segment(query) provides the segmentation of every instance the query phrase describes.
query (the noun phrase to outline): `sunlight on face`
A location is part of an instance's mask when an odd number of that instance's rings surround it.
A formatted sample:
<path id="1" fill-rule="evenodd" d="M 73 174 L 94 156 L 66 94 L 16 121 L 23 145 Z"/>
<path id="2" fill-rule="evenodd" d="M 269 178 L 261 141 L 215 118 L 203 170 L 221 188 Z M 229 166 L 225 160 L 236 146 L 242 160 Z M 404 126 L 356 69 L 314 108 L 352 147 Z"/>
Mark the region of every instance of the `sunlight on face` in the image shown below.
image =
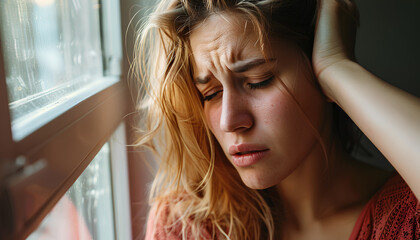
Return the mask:
<path id="1" fill-rule="evenodd" d="M 306 158 L 310 156 L 314 146 L 318 143 L 308 121 L 298 106 L 302 107 L 309 120 L 316 129 L 321 133 L 324 120 L 325 102 L 323 97 L 311 78 L 311 69 L 309 65 L 304 64 L 302 56 L 298 49 L 291 44 L 279 39 L 271 39 L 265 55 L 261 52 L 252 24 L 246 22 L 245 18 L 237 13 L 223 13 L 210 16 L 191 33 L 190 40 L 193 56 L 193 70 L 197 88 L 203 96 L 204 102 L 204 112 L 210 128 L 230 162 L 235 166 L 245 184 L 250 187 L 259 189 L 273 186 L 292 173 L 302 162 Z"/>

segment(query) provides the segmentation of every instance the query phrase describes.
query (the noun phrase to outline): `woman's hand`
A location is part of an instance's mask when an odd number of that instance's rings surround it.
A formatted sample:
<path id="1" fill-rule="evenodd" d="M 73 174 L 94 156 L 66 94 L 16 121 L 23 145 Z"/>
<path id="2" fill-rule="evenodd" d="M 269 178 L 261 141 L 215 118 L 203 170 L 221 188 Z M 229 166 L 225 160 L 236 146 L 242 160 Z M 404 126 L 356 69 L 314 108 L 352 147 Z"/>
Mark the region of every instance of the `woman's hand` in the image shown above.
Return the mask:
<path id="1" fill-rule="evenodd" d="M 354 51 L 356 32 L 359 21 L 359 14 L 355 3 L 351 0 L 318 0 L 319 7 L 315 35 L 313 53 L 313 66 L 314 72 L 320 83 L 326 95 L 333 100 L 332 95 L 329 91 L 328 83 L 324 81 L 322 74 L 335 64 L 342 61 L 354 61 Z"/>

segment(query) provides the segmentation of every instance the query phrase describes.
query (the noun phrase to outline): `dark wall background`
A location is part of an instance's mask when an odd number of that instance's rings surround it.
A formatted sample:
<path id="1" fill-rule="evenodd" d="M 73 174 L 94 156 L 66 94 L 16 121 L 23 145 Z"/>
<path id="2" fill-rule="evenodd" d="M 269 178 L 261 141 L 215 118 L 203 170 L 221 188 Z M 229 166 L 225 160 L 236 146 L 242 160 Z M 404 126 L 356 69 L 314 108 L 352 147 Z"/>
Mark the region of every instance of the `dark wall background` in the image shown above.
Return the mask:
<path id="1" fill-rule="evenodd" d="M 396 1 L 386 0 L 355 0 L 360 12 L 360 25 L 357 37 L 356 48 L 356 55 L 358 62 L 370 71 L 384 80 L 420 98 L 420 1 L 416 0 L 400 0 Z M 372 145 L 365 138 L 361 140 L 367 148 L 374 154 L 370 157 L 363 153 L 360 159 L 382 167 L 389 168 L 389 164 Z"/>
<path id="2" fill-rule="evenodd" d="M 420 0 L 400 0 L 396 1 L 386 0 L 356 0 L 360 13 L 361 24 L 358 33 L 356 49 L 356 55 L 359 62 L 369 70 L 390 83 L 420 97 Z"/>

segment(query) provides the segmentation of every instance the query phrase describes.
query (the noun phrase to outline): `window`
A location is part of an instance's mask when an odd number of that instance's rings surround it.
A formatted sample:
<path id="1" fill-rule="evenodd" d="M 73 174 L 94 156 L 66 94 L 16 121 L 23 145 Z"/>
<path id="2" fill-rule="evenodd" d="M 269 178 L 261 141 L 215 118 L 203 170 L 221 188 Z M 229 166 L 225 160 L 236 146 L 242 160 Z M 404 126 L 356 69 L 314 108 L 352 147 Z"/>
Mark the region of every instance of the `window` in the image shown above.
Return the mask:
<path id="1" fill-rule="evenodd" d="M 124 125 L 120 125 L 109 141 L 104 145 L 81 175 L 54 207 L 51 212 L 47 215 L 39 226 L 27 239 L 30 240 L 50 240 L 99 239 L 103 240 L 120 239 L 131 239 L 131 234 L 129 216 L 128 184 L 126 175 L 127 169 L 125 157 Z"/>
<path id="2" fill-rule="evenodd" d="M 103 74 L 100 23 L 100 5 L 98 0 L 82 1 L 71 1 L 38 0 L 34 1 L 6 1 L 2 3 L 1 13 L 2 19 L 1 32 L 5 62 L 6 81 L 9 95 L 9 104 L 11 115 L 13 134 L 15 140 L 20 140 L 89 96 L 115 83 L 115 79 L 102 78 Z"/>
<path id="3" fill-rule="evenodd" d="M 115 239 L 114 228 L 113 204 L 111 183 L 110 152 L 108 143 L 106 143 L 88 166 L 76 181 L 59 201 L 53 209 L 45 218 L 36 231 L 29 236 L 28 240 L 51 240 L 60 239 L 64 240 L 83 239 Z"/>
<path id="4" fill-rule="evenodd" d="M 24 239 L 31 235 L 30 239 L 43 239 L 35 229 L 42 229 L 55 214 L 51 209 L 66 209 L 73 208 L 73 213 L 82 218 L 90 236 L 97 236 L 104 231 L 97 229 L 100 220 L 106 215 L 109 226 L 106 239 L 131 239 L 130 228 L 128 190 L 128 175 L 126 166 L 125 131 L 121 123 L 128 112 L 127 97 L 128 93 L 121 73 L 122 51 L 119 6 L 119 1 L 104 0 L 7 0 L 0 2 L 0 114 L 0 196 L 0 239 Z M 96 218 L 86 217 L 88 212 L 98 214 Z M 95 180 L 103 184 L 98 187 L 91 182 Z M 82 198 L 78 188 L 86 192 Z M 99 171 L 104 178 L 97 178 Z M 117 165 L 113 159 L 120 159 Z M 117 135 L 121 140 L 114 141 Z M 91 205 L 86 202 L 97 203 Z"/>

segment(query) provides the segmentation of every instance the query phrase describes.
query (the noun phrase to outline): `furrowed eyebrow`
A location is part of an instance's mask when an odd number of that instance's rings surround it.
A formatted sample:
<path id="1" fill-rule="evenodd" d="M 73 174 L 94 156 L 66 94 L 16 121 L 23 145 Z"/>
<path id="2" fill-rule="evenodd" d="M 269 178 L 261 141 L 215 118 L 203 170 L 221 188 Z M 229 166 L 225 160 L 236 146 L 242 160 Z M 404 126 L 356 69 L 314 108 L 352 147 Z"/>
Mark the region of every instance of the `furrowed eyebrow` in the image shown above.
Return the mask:
<path id="1" fill-rule="evenodd" d="M 231 70 L 236 73 L 242 73 L 247 71 L 255 67 L 259 66 L 263 64 L 272 62 L 277 60 L 274 58 L 266 59 L 260 58 L 262 59 L 257 58 L 259 59 L 250 59 L 238 62 L 233 64 Z M 195 79 L 195 83 L 198 84 L 205 84 L 209 82 L 210 80 L 210 76 L 205 76 L 203 77 L 196 77 Z"/>
<path id="2" fill-rule="evenodd" d="M 232 67 L 232 71 L 236 73 L 242 73 L 247 71 L 253 68 L 261 65 L 267 63 L 275 61 L 274 57 L 269 59 L 251 59 L 234 63 Z"/>

